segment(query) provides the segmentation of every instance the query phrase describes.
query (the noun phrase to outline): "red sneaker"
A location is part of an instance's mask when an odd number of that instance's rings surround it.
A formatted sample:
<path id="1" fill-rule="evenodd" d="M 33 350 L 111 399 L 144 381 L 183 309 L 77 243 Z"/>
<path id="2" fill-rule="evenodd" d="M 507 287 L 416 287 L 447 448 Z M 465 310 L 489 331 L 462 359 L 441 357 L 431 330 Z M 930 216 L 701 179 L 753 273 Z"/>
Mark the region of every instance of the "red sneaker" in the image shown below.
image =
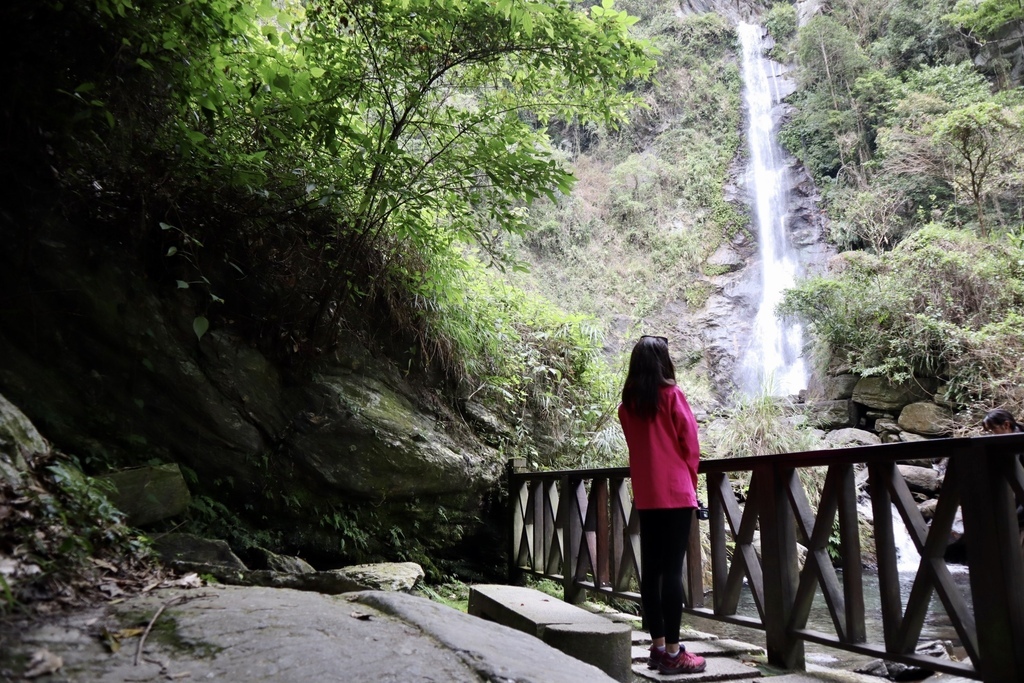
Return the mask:
<path id="1" fill-rule="evenodd" d="M 650 649 L 649 658 L 647 664 L 647 669 L 656 670 L 659 668 L 659 664 L 668 654 L 662 649 L 660 650 L 652 645 Z"/>
<path id="2" fill-rule="evenodd" d="M 706 667 L 706 662 L 704 658 L 685 651 L 681 649 L 675 656 L 664 654 L 658 664 L 658 669 L 661 674 L 686 674 L 699 673 L 704 671 Z"/>

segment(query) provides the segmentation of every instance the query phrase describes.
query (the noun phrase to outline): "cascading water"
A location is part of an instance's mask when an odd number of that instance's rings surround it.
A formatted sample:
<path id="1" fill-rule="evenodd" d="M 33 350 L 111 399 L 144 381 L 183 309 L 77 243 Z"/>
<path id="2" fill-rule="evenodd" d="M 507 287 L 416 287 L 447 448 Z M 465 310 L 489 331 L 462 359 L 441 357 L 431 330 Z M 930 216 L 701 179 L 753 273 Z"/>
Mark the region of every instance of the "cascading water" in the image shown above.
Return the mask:
<path id="1" fill-rule="evenodd" d="M 794 394 L 807 386 L 807 370 L 801 355 L 802 333 L 799 325 L 783 323 L 774 313 L 784 290 L 794 285 L 798 274 L 798 262 L 786 229 L 789 209 L 787 160 L 777 140 L 777 132 L 771 111 L 781 100 L 776 82 L 781 75 L 778 64 L 764 56 L 766 46 L 761 27 L 743 23 L 737 27 L 743 52 L 744 99 L 747 112 L 747 135 L 750 156 L 747 175 L 757 229 L 761 264 L 761 297 L 750 340 L 741 360 L 737 380 L 739 387 L 749 395 L 755 394 L 767 383 L 772 394 Z"/>

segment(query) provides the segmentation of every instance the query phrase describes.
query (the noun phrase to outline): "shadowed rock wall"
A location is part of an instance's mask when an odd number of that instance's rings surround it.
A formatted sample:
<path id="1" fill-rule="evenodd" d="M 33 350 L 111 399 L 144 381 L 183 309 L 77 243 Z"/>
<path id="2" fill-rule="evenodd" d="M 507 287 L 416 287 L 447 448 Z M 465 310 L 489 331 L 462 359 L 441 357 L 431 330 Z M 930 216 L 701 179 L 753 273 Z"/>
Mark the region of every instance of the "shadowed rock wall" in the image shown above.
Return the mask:
<path id="1" fill-rule="evenodd" d="M 281 547 L 328 564 L 389 554 L 393 543 L 409 542 L 403 549 L 434 547 L 457 558 L 463 537 L 493 534 L 486 529 L 487 501 L 503 468 L 499 453 L 476 438 L 459 415 L 434 393 L 415 388 L 386 358 L 352 342 L 310 369 L 295 373 L 279 367 L 221 320 L 199 339 L 192 328 L 197 306 L 190 293 L 149 279 L 141 266 L 90 242 L 88 232 L 66 224 L 24 226 L 5 222 L 0 229 L 6 248 L 0 251 L 0 392 L 21 408 L 57 447 L 78 457 L 90 472 L 157 461 L 181 463 L 192 492 L 223 504 L 240 519 L 279 538 Z M 476 552 L 497 557 L 502 548 L 474 542 Z"/>

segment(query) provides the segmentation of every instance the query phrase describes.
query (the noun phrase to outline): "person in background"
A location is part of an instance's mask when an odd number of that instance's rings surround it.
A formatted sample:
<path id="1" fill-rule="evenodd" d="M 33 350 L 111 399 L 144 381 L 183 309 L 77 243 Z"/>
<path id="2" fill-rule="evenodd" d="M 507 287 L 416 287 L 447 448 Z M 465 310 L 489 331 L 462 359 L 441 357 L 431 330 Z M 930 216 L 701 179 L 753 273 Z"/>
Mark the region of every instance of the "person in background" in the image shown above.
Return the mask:
<path id="1" fill-rule="evenodd" d="M 618 413 L 629 452 L 629 462 L 635 505 L 639 516 L 641 555 L 641 600 L 645 624 L 652 638 L 648 667 L 664 674 L 697 673 L 706 670 L 705 658 L 688 653 L 679 643 L 683 600 L 682 581 L 684 557 L 695 510 L 698 506 L 696 494 L 699 448 L 696 421 L 683 393 L 676 383 L 674 367 L 669 354 L 667 337 L 644 335 L 633 348 Z"/>
<path id="2" fill-rule="evenodd" d="M 1019 425 L 1011 413 L 1003 409 L 995 409 L 988 412 L 984 418 L 982 424 L 985 431 L 994 434 L 1005 434 L 1019 432 L 1024 432 L 1024 428 Z"/>
<path id="3" fill-rule="evenodd" d="M 986 432 L 997 435 L 1024 432 L 1024 428 L 1019 425 L 1011 413 L 1003 409 L 993 409 L 986 414 L 982 422 L 983 428 Z M 1024 553 L 1024 501 L 1018 500 L 1017 511 L 1016 509 L 1020 544 Z M 1022 466 L 1024 466 L 1024 453 L 1018 456 Z"/>

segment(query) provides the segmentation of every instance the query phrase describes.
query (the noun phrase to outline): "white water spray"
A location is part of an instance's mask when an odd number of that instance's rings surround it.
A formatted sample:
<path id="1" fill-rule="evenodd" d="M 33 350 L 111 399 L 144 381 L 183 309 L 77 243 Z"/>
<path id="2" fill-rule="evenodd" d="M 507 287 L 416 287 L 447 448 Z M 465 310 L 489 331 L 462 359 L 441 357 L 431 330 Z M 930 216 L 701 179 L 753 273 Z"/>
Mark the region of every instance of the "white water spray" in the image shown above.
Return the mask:
<path id="1" fill-rule="evenodd" d="M 807 370 L 801 355 L 802 331 L 799 325 L 783 323 L 774 313 L 784 290 L 793 286 L 799 273 L 799 265 L 786 229 L 789 206 L 787 187 L 788 166 L 778 140 L 771 109 L 781 102 L 777 82 L 781 74 L 777 63 L 764 56 L 765 44 L 760 26 L 742 23 L 737 26 L 743 53 L 744 99 L 748 118 L 747 133 L 750 156 L 747 175 L 758 234 L 761 263 L 761 298 L 751 337 L 742 359 L 737 379 L 740 388 L 748 394 L 756 393 L 769 382 L 772 394 L 794 394 L 807 386 Z"/>

